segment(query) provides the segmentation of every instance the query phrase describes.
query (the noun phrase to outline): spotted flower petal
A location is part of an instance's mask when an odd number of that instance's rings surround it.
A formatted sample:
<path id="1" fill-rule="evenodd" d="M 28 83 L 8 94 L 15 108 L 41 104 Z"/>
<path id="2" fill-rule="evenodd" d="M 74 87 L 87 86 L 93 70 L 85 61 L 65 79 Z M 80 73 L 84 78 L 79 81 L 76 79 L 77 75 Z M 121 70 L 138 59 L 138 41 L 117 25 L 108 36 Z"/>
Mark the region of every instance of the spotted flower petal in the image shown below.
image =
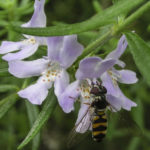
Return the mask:
<path id="1" fill-rule="evenodd" d="M 106 71 L 101 77 L 101 78 L 103 85 L 107 90 L 107 94 L 114 95 L 118 95 L 118 91 L 115 84 L 114 84 L 112 79 L 108 73 Z"/>
<path id="2" fill-rule="evenodd" d="M 26 23 L 21 26 L 25 27 L 45 27 L 46 25 L 46 16 L 44 10 L 44 6 L 45 0 L 35 0 L 34 7 L 34 12 L 32 17 L 29 22 Z"/>
<path id="3" fill-rule="evenodd" d="M 58 98 L 59 101 L 59 96 L 60 98 L 65 89 L 69 84 L 69 76 L 67 72 L 63 69 L 61 73 L 57 78 L 56 76 L 56 79 L 54 83 L 55 90 L 55 94 Z"/>
<path id="4" fill-rule="evenodd" d="M 78 43 L 77 39 L 77 35 L 71 35 L 67 36 L 59 37 L 48 38 L 48 53 L 49 59 L 56 61 L 58 61 L 61 65 L 62 67 L 67 68 L 71 65 L 72 65 L 72 64 L 78 56 L 82 53 L 83 47 L 82 45 Z"/>
<path id="5" fill-rule="evenodd" d="M 3 56 L 2 58 L 7 61 L 18 60 L 20 60 L 26 58 L 30 56 L 36 52 L 39 45 L 38 44 L 38 43 L 34 44 L 30 44 L 28 45 L 18 52 L 14 53 L 9 53 Z"/>
<path id="6" fill-rule="evenodd" d="M 18 93 L 20 97 L 28 99 L 32 104 L 36 104 L 39 105 L 44 101 L 48 94 L 48 89 L 50 89 L 52 85 L 52 82 L 49 82 L 49 84 L 45 83 L 41 81 L 41 78 L 38 79 L 40 80 L 36 81 L 38 82 L 34 84 L 18 92 Z"/>
<path id="7" fill-rule="evenodd" d="M 68 113 L 72 111 L 73 109 L 74 111 L 74 103 L 76 100 L 76 99 L 79 95 L 80 94 L 78 89 L 79 87 L 79 82 L 78 80 L 74 82 L 67 86 L 64 92 L 61 96 L 59 101 L 60 105 L 64 111 L 64 112 Z"/>
<path id="8" fill-rule="evenodd" d="M 21 60 L 11 61 L 9 63 L 9 72 L 15 76 L 19 78 L 23 78 L 28 77 L 41 75 L 40 74 L 47 68 L 49 61 L 44 59 L 37 59 L 39 60 L 29 61 L 19 61 Z"/>
<path id="9" fill-rule="evenodd" d="M 79 68 L 76 73 L 76 78 L 81 80 L 87 78 L 97 78 L 101 76 L 101 75 L 115 64 L 116 60 L 110 59 L 102 60 L 98 57 L 89 57 L 91 58 L 86 58 L 81 61 L 79 67 Z"/>

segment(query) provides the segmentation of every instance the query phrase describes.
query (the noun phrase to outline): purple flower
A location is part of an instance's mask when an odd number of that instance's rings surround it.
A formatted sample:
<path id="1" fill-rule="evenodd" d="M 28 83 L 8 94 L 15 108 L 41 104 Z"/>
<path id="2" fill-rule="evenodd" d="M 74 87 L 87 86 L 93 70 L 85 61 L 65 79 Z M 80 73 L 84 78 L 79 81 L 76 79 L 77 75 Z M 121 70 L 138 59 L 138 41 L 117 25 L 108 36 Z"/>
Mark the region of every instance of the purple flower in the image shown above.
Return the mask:
<path id="1" fill-rule="evenodd" d="M 34 54 L 37 50 L 40 44 L 41 45 L 46 45 L 46 39 L 45 37 L 41 37 L 25 35 L 23 36 L 27 38 L 23 40 L 18 42 L 4 41 L 2 43 L 0 47 L 0 54 L 5 54 L 2 58 L 7 61 L 15 60 L 19 60 L 24 59 Z M 22 25 L 24 27 L 45 27 L 46 25 L 46 17 L 44 11 L 44 6 L 45 0 L 35 0 L 34 8 L 34 12 L 32 17 L 31 17 L 30 21 Z M 16 53 L 10 53 L 13 52 L 14 52 Z M 19 51 L 17 52 L 14 51 Z"/>
<path id="2" fill-rule="evenodd" d="M 101 59 L 98 60 L 98 57 L 90 57 L 92 58 L 87 58 L 81 61 L 79 69 L 78 69 L 76 74 L 76 78 L 80 80 L 87 78 L 93 79 L 96 78 L 100 78 L 102 81 L 103 85 L 107 90 L 107 95 L 106 95 L 108 103 L 114 107 L 113 111 L 118 111 L 122 108 L 127 110 L 131 110 L 131 107 L 136 106 L 137 106 L 136 103 L 133 102 L 124 95 L 120 89 L 117 82 L 128 84 L 132 84 L 137 82 L 138 80 L 136 76 L 136 73 L 130 70 L 123 69 L 121 70 L 116 70 L 113 65 L 108 71 L 102 72 L 100 71 L 104 69 L 102 68 L 98 69 L 97 67 L 102 61 Z M 106 56 L 106 57 L 103 61 L 107 61 L 107 60 L 112 59 L 116 60 L 116 62 L 114 65 L 116 64 L 123 68 L 125 65 L 125 63 L 119 60 L 120 56 L 122 55 L 125 50 L 127 46 L 127 42 L 124 35 L 120 38 L 117 48 Z"/>
<path id="3" fill-rule="evenodd" d="M 36 83 L 18 92 L 19 96 L 25 98 L 27 98 L 31 103 L 40 105 L 48 95 L 48 91 L 52 86 L 53 82 L 55 89 L 55 93 L 59 100 L 61 94 L 69 83 L 69 77 L 67 72 L 66 71 L 67 68 L 72 65 L 72 64 L 78 56 L 82 53 L 83 47 L 82 45 L 77 42 L 77 37 L 76 35 L 72 35 L 70 36 L 52 37 L 48 39 L 47 44 L 48 42 L 48 56 L 41 59 L 39 59 L 32 61 L 24 61 L 18 60 L 10 61 L 9 64 L 9 72 L 15 76 L 19 78 L 23 78 L 35 76 L 40 76 Z"/>
<path id="4" fill-rule="evenodd" d="M 91 122 L 90 105 L 93 101 L 91 95 L 90 96 L 91 85 L 91 81 L 96 81 L 99 77 L 102 81 L 103 86 L 107 89 L 106 99 L 110 105 L 109 109 L 110 108 L 113 111 L 118 111 L 122 108 L 128 110 L 132 109 L 130 108 L 137 105 L 133 102 L 124 95 L 120 89 L 117 83 L 118 82 L 122 83 L 131 84 L 137 82 L 136 74 L 132 71 L 128 70 L 121 69 L 123 70 L 116 70 L 114 67 L 115 63 L 124 68 L 125 64 L 125 63 L 119 60 L 120 57 L 125 50 L 127 46 L 127 42 L 126 41 L 125 36 L 122 36 L 118 44 L 117 49 L 113 51 L 103 60 L 101 58 L 97 57 L 92 57 L 86 58 L 81 61 L 78 69 L 76 73 L 76 78 L 77 80 L 69 85 L 67 87 L 63 93 L 60 100 L 60 103 L 64 111 L 68 113 L 74 109 L 74 103 L 76 99 L 80 96 L 81 106 L 79 111 L 78 118 L 76 122 L 76 127 L 77 125 L 76 131 L 82 133 L 86 132 L 89 129 L 91 129 Z"/>
<path id="5" fill-rule="evenodd" d="M 90 97 L 90 90 L 91 86 L 90 82 L 91 80 L 85 78 L 81 78 L 83 79 L 77 77 L 77 73 L 76 76 L 77 80 L 66 87 L 65 91 L 63 93 L 60 100 L 60 104 L 62 107 L 64 111 L 64 112 L 68 113 L 73 110 L 74 110 L 74 103 L 77 98 L 78 97 L 80 96 L 83 101 L 85 101 L 83 100 L 89 101 Z M 93 75 L 102 74 L 112 67 L 115 63 L 116 61 L 114 59 L 110 59 L 104 60 L 104 61 L 97 57 L 93 57 L 89 58 L 91 59 L 90 63 L 86 64 L 87 66 L 88 67 L 92 69 L 90 70 L 89 68 L 89 70 L 81 67 L 83 66 L 81 65 L 84 60 L 81 61 L 78 71 L 80 68 L 80 67 L 82 68 L 85 75 L 87 75 L 87 74 L 92 77 Z M 95 70 L 92 70 L 93 69 Z"/>

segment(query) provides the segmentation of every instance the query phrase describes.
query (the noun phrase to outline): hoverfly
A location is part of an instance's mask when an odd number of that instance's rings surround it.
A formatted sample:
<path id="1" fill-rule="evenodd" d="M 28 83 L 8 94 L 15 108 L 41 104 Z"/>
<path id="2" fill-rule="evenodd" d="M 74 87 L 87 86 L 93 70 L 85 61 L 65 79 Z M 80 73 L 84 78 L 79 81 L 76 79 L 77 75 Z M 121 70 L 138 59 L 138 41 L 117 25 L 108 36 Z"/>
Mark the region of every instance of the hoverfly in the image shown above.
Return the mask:
<path id="1" fill-rule="evenodd" d="M 107 121 L 107 116 L 106 114 L 107 108 L 113 112 L 114 112 L 118 111 L 111 105 L 106 101 L 106 97 L 107 91 L 105 87 L 103 86 L 101 82 L 97 81 L 94 84 L 92 81 L 91 85 L 90 94 L 92 101 L 88 103 L 88 102 L 83 103 L 81 104 L 85 106 L 83 107 L 87 107 L 86 111 L 82 112 L 83 115 L 82 116 L 77 123 L 73 129 L 69 137 L 68 142 L 68 147 L 76 146 L 79 141 L 80 143 L 82 139 L 88 134 L 85 133 L 89 133 L 86 131 L 90 130 L 92 133 L 92 139 L 97 142 L 101 142 L 106 135 L 107 131 L 108 124 Z M 125 119 L 123 124 L 127 127 L 128 126 L 130 127 L 127 129 L 133 128 L 138 132 L 137 136 L 142 135 L 144 134 L 140 131 L 140 129 L 134 120 L 130 120 L 130 124 L 128 125 L 126 120 L 129 120 L 129 118 L 127 119 Z M 123 115 L 122 119 L 124 119 L 125 116 L 122 113 L 121 117 Z M 88 124 L 84 123 L 87 122 L 84 120 L 88 120 Z M 124 120 L 120 121 L 122 122 Z"/>
<path id="2" fill-rule="evenodd" d="M 106 109 L 108 105 L 108 102 L 107 104 L 105 93 L 106 95 L 107 91 L 105 87 L 101 85 L 101 83 L 97 81 L 96 84 L 93 84 L 92 82 L 92 87 L 90 92 L 94 99 L 92 103 L 91 102 L 91 107 L 92 107 L 94 111 L 93 112 L 92 119 L 91 117 L 92 121 L 91 121 L 92 123 L 92 136 L 93 140 L 99 142 L 105 137 L 107 130 L 107 124 Z"/>
<path id="3" fill-rule="evenodd" d="M 106 110 L 109 105 L 107 101 L 106 100 L 106 96 L 105 96 L 107 92 L 106 88 L 103 86 L 102 86 L 101 82 L 97 81 L 95 82 L 97 83 L 92 82 L 91 84 L 91 88 L 90 93 L 92 101 L 91 103 L 83 103 L 87 109 L 82 116 L 82 117 L 79 122 L 78 122 L 74 128 L 72 133 L 69 137 L 68 147 L 72 147 L 69 145 L 75 145 L 73 144 L 72 144 L 75 137 L 75 134 L 77 134 L 77 132 L 82 133 L 84 132 L 80 132 L 81 130 L 83 131 L 85 127 L 85 130 L 91 130 L 92 132 L 92 137 L 94 141 L 98 142 L 103 141 L 101 140 L 105 137 L 107 130 L 107 121 Z M 85 123 L 84 125 L 84 121 L 86 120 L 88 119 L 90 123 L 86 125 Z M 74 135 L 72 135 L 73 133 Z"/>

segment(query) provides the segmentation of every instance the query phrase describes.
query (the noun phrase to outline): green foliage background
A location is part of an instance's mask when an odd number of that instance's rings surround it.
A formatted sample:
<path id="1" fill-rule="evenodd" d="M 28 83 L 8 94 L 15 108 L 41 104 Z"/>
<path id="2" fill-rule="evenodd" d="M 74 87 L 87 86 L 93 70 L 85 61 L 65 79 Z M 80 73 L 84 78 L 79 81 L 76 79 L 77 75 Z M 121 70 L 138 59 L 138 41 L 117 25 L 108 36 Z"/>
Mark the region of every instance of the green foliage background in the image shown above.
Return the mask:
<path id="1" fill-rule="evenodd" d="M 108 131 L 107 137 L 100 143 L 93 142 L 90 134 L 79 143 L 77 142 L 76 146 L 70 149 L 84 150 L 83 149 L 91 150 L 89 149 L 118 150 L 150 150 L 150 120 L 149 116 L 150 112 L 150 85 L 149 83 L 150 77 L 147 71 L 141 69 L 143 64 L 147 66 L 146 62 L 142 64 L 138 61 L 142 59 L 137 53 L 140 53 L 142 49 L 145 57 L 147 56 L 150 62 L 149 52 L 150 54 L 150 10 L 127 26 L 127 31 L 135 30 L 136 32 L 146 43 L 141 42 L 141 39 L 127 32 L 126 35 L 128 37 L 129 47 L 120 59 L 126 62 L 126 68 L 135 71 L 139 79 L 139 82 L 133 85 L 120 85 L 125 94 L 126 95 L 138 104 L 138 107 L 133 108 L 131 112 L 122 111 L 118 113 L 108 114 L 109 118 Z M 26 136 L 31 128 L 39 113 L 44 108 L 46 110 L 50 109 L 47 104 L 38 107 L 31 104 L 25 100 L 17 97 L 15 93 L 20 89 L 26 86 L 37 78 L 28 79 L 30 80 L 19 79 L 12 76 L 7 72 L 7 63 L 1 59 L 0 62 L 0 116 L 0 149 L 5 150 L 15 150 Z M 51 117 L 44 126 L 39 134 L 35 137 L 33 141 L 26 145 L 23 149 L 28 150 L 66 150 L 67 140 L 69 133 L 72 129 L 76 120 L 78 112 L 79 104 L 76 104 L 76 110 L 68 115 L 64 113 L 58 105 L 53 113 L 49 110 L 47 115 L 43 111 L 40 115 Z M 93 16 L 97 13 L 110 6 L 118 0 L 62 0 L 47 0 L 45 11 L 47 16 L 48 26 L 75 23 L 83 21 Z M 21 34 L 14 31 L 9 25 L 14 22 L 17 26 L 29 20 L 32 14 L 34 1 L 28 0 L 5 0 L 7 1 L 0 0 L 0 41 L 8 40 L 17 41 L 23 38 Z M 97 38 L 109 30 L 110 25 L 107 25 L 93 31 L 79 34 L 79 40 L 85 47 Z M 116 47 L 118 41 L 118 37 L 117 35 L 98 49 L 97 55 L 103 56 L 105 55 Z M 39 58 L 46 53 L 46 47 L 40 47 L 40 50 L 33 56 L 29 59 Z M 51 91 L 49 96 L 46 102 L 51 99 L 55 99 Z M 148 49 L 145 53 L 143 48 Z M 43 117 L 43 125 L 45 121 Z M 139 42 L 143 43 L 138 45 Z M 73 80 L 73 75 L 71 74 Z"/>

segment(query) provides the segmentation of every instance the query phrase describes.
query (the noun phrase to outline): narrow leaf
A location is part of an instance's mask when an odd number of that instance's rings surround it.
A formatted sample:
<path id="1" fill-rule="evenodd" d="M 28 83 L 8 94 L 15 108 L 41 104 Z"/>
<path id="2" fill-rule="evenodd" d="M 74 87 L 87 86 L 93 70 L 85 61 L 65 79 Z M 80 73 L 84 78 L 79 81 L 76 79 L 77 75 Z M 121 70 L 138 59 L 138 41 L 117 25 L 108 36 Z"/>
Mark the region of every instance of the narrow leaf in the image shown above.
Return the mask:
<path id="1" fill-rule="evenodd" d="M 3 68 L 5 69 L 0 69 L 0 77 L 12 76 L 11 75 L 10 73 L 9 75 L 8 68 Z"/>
<path id="2" fill-rule="evenodd" d="M 102 6 L 99 4 L 101 3 L 96 0 L 93 1 L 93 6 L 96 12 L 99 13 L 97 12 L 102 12 L 103 10 L 102 11 Z"/>
<path id="3" fill-rule="evenodd" d="M 144 130 L 144 108 L 142 103 L 138 98 L 137 103 L 138 107 L 137 108 L 132 110 L 132 115 L 134 119 L 142 131 L 143 128 Z"/>
<path id="4" fill-rule="evenodd" d="M 38 110 L 37 106 L 34 105 L 27 101 L 25 101 L 27 109 L 28 116 L 30 123 L 31 128 L 37 118 L 39 113 Z M 32 150 L 38 150 L 38 149 L 40 142 L 40 131 L 34 138 L 32 142 Z"/>
<path id="5" fill-rule="evenodd" d="M 17 92 L 18 88 L 16 85 L 11 85 L 3 84 L 5 85 L 1 84 L 0 85 L 0 92 L 5 92 L 13 90 L 16 90 Z"/>
<path id="6" fill-rule="evenodd" d="M 63 25 L 50 27 L 44 28 L 22 28 L 19 26 L 12 25 L 14 30 L 18 32 L 31 35 L 46 36 L 55 36 L 66 35 L 75 34 L 87 31 L 92 30 L 99 27 L 112 23 L 112 19 L 114 22 L 114 18 L 119 16 L 121 14 L 128 13 L 134 8 L 146 0 L 134 0 L 131 4 L 131 0 L 122 0 L 120 1 L 111 7 L 99 13 L 88 20 L 84 21 L 83 22 L 70 25 Z"/>
<path id="7" fill-rule="evenodd" d="M 129 48 L 133 56 L 135 62 L 138 68 L 141 73 L 145 78 L 146 79 L 148 84 L 150 85 L 150 48 L 147 43 L 136 34 L 131 32 L 125 34 L 129 45 Z"/>
<path id="8" fill-rule="evenodd" d="M 32 140 L 35 136 L 40 130 L 52 114 L 57 104 L 56 98 L 53 93 L 54 93 L 53 90 L 51 90 L 49 95 L 45 103 L 44 104 L 42 111 L 40 113 L 37 118 L 28 134 L 21 144 L 19 145 L 18 149 L 21 149 Z"/>
<path id="9" fill-rule="evenodd" d="M 129 145 L 128 146 L 127 150 L 137 150 L 139 146 L 140 140 L 140 138 L 138 137 L 133 137 L 130 141 Z"/>
<path id="10" fill-rule="evenodd" d="M 15 94 L 10 95 L 2 100 L 0 102 L 0 119 L 7 113 L 10 108 L 14 105 L 18 98 L 18 96 L 15 92 Z"/>

